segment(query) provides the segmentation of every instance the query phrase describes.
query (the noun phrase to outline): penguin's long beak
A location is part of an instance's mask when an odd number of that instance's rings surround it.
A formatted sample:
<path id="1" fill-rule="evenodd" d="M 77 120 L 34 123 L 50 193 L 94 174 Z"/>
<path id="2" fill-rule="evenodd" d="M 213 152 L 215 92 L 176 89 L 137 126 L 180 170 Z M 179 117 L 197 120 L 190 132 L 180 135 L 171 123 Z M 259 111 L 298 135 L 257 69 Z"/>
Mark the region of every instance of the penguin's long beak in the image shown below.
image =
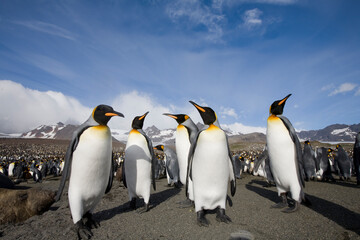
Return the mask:
<path id="1" fill-rule="evenodd" d="M 278 105 L 283 105 L 286 101 L 292 94 L 290 94 L 288 95 L 279 102 Z"/>
<path id="2" fill-rule="evenodd" d="M 176 120 L 178 119 L 178 117 L 172 114 L 166 113 L 162 114 L 169 117 L 170 117 Z"/>
<path id="3" fill-rule="evenodd" d="M 206 110 L 205 109 L 194 102 L 192 101 L 188 101 L 195 106 L 198 110 L 202 112 L 206 112 Z"/>
<path id="4" fill-rule="evenodd" d="M 111 112 L 105 113 L 105 116 L 111 117 L 116 116 L 123 117 L 125 116 L 121 113 L 116 111 Z"/>
<path id="5" fill-rule="evenodd" d="M 141 120 L 145 118 L 149 112 L 150 111 L 147 112 L 138 119 Z"/>

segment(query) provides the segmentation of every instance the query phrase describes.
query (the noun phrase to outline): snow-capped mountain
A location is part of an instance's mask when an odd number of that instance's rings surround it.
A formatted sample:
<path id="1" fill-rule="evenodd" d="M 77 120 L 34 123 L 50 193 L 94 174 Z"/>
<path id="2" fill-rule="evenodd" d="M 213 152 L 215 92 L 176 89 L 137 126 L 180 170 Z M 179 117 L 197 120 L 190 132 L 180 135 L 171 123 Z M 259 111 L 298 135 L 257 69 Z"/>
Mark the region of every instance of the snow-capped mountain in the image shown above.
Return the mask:
<path id="1" fill-rule="evenodd" d="M 309 140 L 313 141 L 332 142 L 343 141 L 350 142 L 354 141 L 355 138 L 358 132 L 360 132 L 360 124 L 347 125 L 343 124 L 334 124 L 319 130 L 301 131 L 298 133 L 298 137 L 302 140 Z"/>
<path id="2" fill-rule="evenodd" d="M 301 131 L 297 133 L 300 140 L 303 141 L 308 140 L 312 141 L 335 142 L 339 142 L 343 141 L 350 142 L 354 141 L 356 135 L 360 130 L 360 124 L 349 125 L 341 124 L 334 124 L 319 130 Z M 0 134 L 0 138 L 10 137 L 33 138 L 62 139 L 71 139 L 73 131 L 79 126 L 73 125 L 65 125 L 60 122 L 55 125 L 43 125 L 22 134 Z M 155 126 L 151 126 L 144 129 L 145 133 L 152 139 L 154 145 L 160 144 L 169 145 L 175 145 L 175 133 L 176 129 L 166 129 L 160 130 Z M 229 137 L 229 143 L 240 142 L 266 142 L 266 135 L 262 133 L 254 133 L 244 134 L 233 131 L 228 128 L 224 128 L 225 131 Z M 111 129 L 113 138 L 125 144 L 130 130 Z M 200 123 L 197 123 L 198 128 L 202 129 L 204 125 Z"/>
<path id="3" fill-rule="evenodd" d="M 19 137 L 23 138 L 45 138 L 54 139 L 59 132 L 65 128 L 65 125 L 62 123 L 60 122 L 55 125 L 42 125 L 28 132 L 24 133 Z"/>

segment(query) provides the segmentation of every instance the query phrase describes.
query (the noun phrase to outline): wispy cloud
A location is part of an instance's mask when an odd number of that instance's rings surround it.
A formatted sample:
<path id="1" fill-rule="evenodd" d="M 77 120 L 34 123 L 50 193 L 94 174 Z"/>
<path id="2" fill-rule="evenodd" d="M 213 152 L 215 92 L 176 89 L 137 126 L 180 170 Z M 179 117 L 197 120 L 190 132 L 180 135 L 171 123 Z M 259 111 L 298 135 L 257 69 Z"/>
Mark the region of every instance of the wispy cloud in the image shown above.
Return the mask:
<path id="1" fill-rule="evenodd" d="M 207 40 L 215 42 L 221 41 L 221 37 L 223 36 L 223 30 L 222 26 L 225 16 L 221 14 L 222 4 L 222 0 L 214 1 L 211 6 L 207 6 L 200 1 L 196 0 L 178 0 L 170 3 L 167 7 L 166 12 L 171 19 L 175 22 L 179 21 L 182 19 L 186 19 L 190 25 L 191 28 L 195 28 L 201 25 L 205 26 L 208 32 L 207 36 Z"/>
<path id="2" fill-rule="evenodd" d="M 56 25 L 44 22 L 38 21 L 13 21 L 14 24 L 22 25 L 23 26 L 33 30 L 56 36 L 70 40 L 75 40 L 75 36 L 69 31 L 63 28 Z"/>
<path id="3" fill-rule="evenodd" d="M 72 70 L 72 68 L 61 62 L 49 57 L 41 55 L 30 55 L 32 56 L 27 56 L 29 63 L 41 69 L 46 72 L 51 74 L 62 79 L 66 79 L 70 80 L 75 78 L 78 77 L 76 73 Z"/>
<path id="4" fill-rule="evenodd" d="M 263 3 L 267 4 L 271 4 L 284 5 L 293 4 L 299 1 L 297 0 L 254 0 L 251 2 Z"/>
<path id="5" fill-rule="evenodd" d="M 262 11 L 257 8 L 256 8 L 254 9 L 253 9 L 245 11 L 245 12 L 242 18 L 243 18 L 244 23 L 243 23 L 246 28 L 251 29 L 255 28 L 256 27 L 261 26 L 263 22 L 261 18 L 259 17 L 262 15 Z"/>
<path id="6" fill-rule="evenodd" d="M 360 96 L 360 87 L 359 87 L 356 92 L 355 95 L 356 96 Z"/>
<path id="7" fill-rule="evenodd" d="M 234 109 L 233 108 L 225 107 L 221 107 L 221 109 L 219 110 L 221 110 L 220 114 L 221 114 L 223 118 L 226 118 L 226 116 L 234 117 L 236 120 L 238 117 L 238 116 Z"/>
<path id="8" fill-rule="evenodd" d="M 357 87 L 357 84 L 351 83 L 344 83 L 342 84 L 338 87 L 333 90 L 329 95 L 329 96 L 333 96 L 341 93 L 344 93 L 352 91 Z"/>

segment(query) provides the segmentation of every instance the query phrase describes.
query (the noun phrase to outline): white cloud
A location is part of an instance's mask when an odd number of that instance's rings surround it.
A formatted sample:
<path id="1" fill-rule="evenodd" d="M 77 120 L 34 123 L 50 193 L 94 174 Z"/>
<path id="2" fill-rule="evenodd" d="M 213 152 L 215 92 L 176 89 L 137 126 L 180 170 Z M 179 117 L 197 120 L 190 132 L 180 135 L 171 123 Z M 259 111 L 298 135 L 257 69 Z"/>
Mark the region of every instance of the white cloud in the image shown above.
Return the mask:
<path id="1" fill-rule="evenodd" d="M 224 119 L 227 115 L 228 116 L 232 117 L 237 118 L 238 116 L 234 109 L 232 108 L 221 107 L 221 111 L 220 114 L 224 116 L 223 117 Z"/>
<path id="2" fill-rule="evenodd" d="M 235 122 L 237 123 L 229 124 L 222 124 L 221 126 L 225 129 L 227 128 L 234 132 L 245 134 L 256 132 L 260 132 L 261 133 L 266 134 L 266 128 L 264 127 L 258 127 L 246 126 L 241 123 Z"/>
<path id="3" fill-rule="evenodd" d="M 116 97 L 112 103 L 112 107 L 125 115 L 125 119 L 121 119 L 121 121 L 110 121 L 109 126 L 116 129 L 129 130 L 131 129 L 131 124 L 135 116 L 139 116 L 143 114 L 148 111 L 150 111 L 146 118 L 144 122 L 144 129 L 150 126 L 155 125 L 158 129 L 176 128 L 177 124 L 175 120 L 162 114 L 164 113 L 184 114 L 188 114 L 195 123 L 202 122 L 201 118 L 197 110 L 190 103 L 186 102 L 181 106 L 176 106 L 172 104 L 165 103 L 165 104 L 159 102 L 152 96 L 148 94 L 141 92 L 133 91 L 128 93 L 122 94 Z M 198 104 L 202 104 L 201 102 Z"/>
<path id="4" fill-rule="evenodd" d="M 357 87 L 357 84 L 349 83 L 344 83 L 342 84 L 330 93 L 329 96 L 333 96 L 341 93 L 344 93 L 352 91 Z"/>
<path id="5" fill-rule="evenodd" d="M 359 87 L 355 94 L 355 96 L 360 96 L 360 87 Z"/>
<path id="6" fill-rule="evenodd" d="M 54 124 L 60 121 L 66 123 L 64 122 L 74 121 L 78 123 L 82 123 L 90 116 L 92 109 L 85 107 L 77 100 L 71 97 L 65 95 L 59 92 L 55 92 L 51 91 L 43 92 L 26 88 L 20 84 L 9 80 L 0 80 L 0 110 L 1 114 L 0 119 L 0 132 L 9 133 L 21 133 L 32 129 L 43 124 Z"/>
<path id="7" fill-rule="evenodd" d="M 243 24 L 246 28 L 251 29 L 255 28 L 256 27 L 261 26 L 263 22 L 261 18 L 260 20 L 260 16 L 262 15 L 262 11 L 257 8 L 249 10 L 247 10 L 244 14 L 242 18 L 243 18 L 244 24 Z"/>
<path id="8" fill-rule="evenodd" d="M 221 15 L 222 1 L 214 1 L 211 7 L 206 6 L 197 0 L 179 0 L 171 2 L 167 7 L 166 11 L 169 17 L 175 22 L 182 18 L 186 18 L 192 26 L 204 25 L 208 31 L 207 40 L 215 42 L 222 41 L 221 38 L 223 34 L 222 24 L 225 19 L 224 15 Z"/>
<path id="9" fill-rule="evenodd" d="M 56 25 L 39 21 L 13 21 L 13 23 L 20 25 L 21 25 L 30 29 L 34 30 L 48 34 L 64 38 L 70 40 L 75 40 L 75 38 L 72 33 L 65 29 Z"/>
<path id="10" fill-rule="evenodd" d="M 299 0 L 254 0 L 253 2 L 261 3 L 270 4 L 277 4 L 282 5 L 293 4 L 297 2 Z"/>

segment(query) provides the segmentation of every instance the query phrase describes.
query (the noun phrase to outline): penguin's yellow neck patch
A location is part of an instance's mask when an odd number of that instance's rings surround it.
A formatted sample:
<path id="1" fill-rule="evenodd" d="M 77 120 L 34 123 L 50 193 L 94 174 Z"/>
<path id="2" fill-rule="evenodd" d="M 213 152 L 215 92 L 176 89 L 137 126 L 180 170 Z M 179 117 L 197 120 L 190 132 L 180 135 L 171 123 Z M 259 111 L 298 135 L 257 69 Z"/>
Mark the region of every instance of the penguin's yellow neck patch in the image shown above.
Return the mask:
<path id="1" fill-rule="evenodd" d="M 97 130 L 104 130 L 108 128 L 107 126 L 103 125 L 99 125 L 92 127 Z"/>
<path id="2" fill-rule="evenodd" d="M 279 119 L 279 117 L 275 116 L 277 115 L 271 114 L 268 118 L 269 121 L 275 121 Z"/>
<path id="3" fill-rule="evenodd" d="M 208 129 L 206 130 L 217 130 L 220 128 L 214 125 L 215 124 L 210 124 Z"/>
<path id="4" fill-rule="evenodd" d="M 138 130 L 134 129 L 133 128 L 130 132 L 130 134 L 140 134 L 140 132 Z"/>
<path id="5" fill-rule="evenodd" d="M 177 126 L 178 131 L 179 130 L 185 129 L 185 126 L 184 126 L 180 124 Z"/>

